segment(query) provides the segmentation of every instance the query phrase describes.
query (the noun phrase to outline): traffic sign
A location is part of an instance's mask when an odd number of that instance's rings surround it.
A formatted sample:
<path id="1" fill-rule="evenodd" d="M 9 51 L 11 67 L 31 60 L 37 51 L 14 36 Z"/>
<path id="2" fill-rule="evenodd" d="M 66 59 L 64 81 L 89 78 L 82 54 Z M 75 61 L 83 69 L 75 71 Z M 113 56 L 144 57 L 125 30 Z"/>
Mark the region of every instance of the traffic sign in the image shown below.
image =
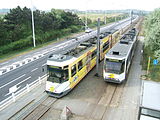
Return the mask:
<path id="1" fill-rule="evenodd" d="M 157 65 L 158 64 L 158 60 L 156 59 L 154 59 L 153 62 L 154 65 Z"/>
<path id="2" fill-rule="evenodd" d="M 9 93 L 13 93 L 17 91 L 17 89 L 18 89 L 16 85 L 10 88 L 9 89 Z"/>

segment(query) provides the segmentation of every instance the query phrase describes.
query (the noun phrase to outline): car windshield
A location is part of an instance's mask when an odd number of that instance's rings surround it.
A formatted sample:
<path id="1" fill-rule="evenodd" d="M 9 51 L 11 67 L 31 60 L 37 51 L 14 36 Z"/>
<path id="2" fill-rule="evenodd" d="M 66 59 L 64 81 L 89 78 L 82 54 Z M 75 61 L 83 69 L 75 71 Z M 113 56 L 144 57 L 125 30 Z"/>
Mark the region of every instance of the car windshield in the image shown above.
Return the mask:
<path id="1" fill-rule="evenodd" d="M 122 60 L 119 60 L 115 61 L 117 60 L 112 60 L 106 59 L 104 66 L 105 71 L 109 73 L 122 74 L 120 73 L 124 72 L 124 60 L 122 63 Z"/>
<path id="2" fill-rule="evenodd" d="M 47 66 L 48 68 L 49 76 L 47 81 L 53 82 L 56 83 L 62 83 L 68 80 L 68 69 L 63 70 L 62 68 L 58 67 L 51 66 Z"/>

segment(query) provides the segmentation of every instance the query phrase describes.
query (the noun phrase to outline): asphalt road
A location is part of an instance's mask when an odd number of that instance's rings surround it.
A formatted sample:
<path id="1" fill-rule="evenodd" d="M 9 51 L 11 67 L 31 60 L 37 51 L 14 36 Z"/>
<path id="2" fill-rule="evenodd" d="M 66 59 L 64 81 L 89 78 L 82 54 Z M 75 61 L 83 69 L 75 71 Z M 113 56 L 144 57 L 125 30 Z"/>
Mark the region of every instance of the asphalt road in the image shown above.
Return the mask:
<path id="1" fill-rule="evenodd" d="M 31 83 L 38 79 L 38 78 L 43 76 L 47 73 L 46 62 L 49 55 L 48 55 L 34 61 L 27 64 L 16 69 L 5 74 L 1 76 L 0 77 L 0 101 L 4 100 L 5 99 L 10 96 L 11 96 L 11 93 L 9 93 L 9 88 L 10 88 L 16 85 L 17 89 L 18 87 L 17 91 L 25 87 L 26 85 Z M 72 46 L 74 46 L 78 43 L 73 44 L 69 45 L 66 46 L 65 49 L 72 49 Z M 59 47 L 59 49 L 55 50 L 56 51 L 51 53 L 60 53 L 60 52 L 62 48 Z"/>
<path id="2" fill-rule="evenodd" d="M 68 94 L 62 98 L 57 100 L 52 104 L 45 104 L 48 103 L 52 103 L 52 101 L 55 101 L 55 98 L 50 97 L 44 92 L 45 84 L 42 84 L 38 86 L 33 90 L 26 94 L 7 108 L 0 112 L 1 116 L 0 119 L 9 119 L 12 115 L 12 119 L 22 119 L 26 115 L 31 112 L 34 106 L 41 103 L 41 106 L 35 109 L 34 110 L 34 117 L 38 116 L 42 109 L 39 109 L 45 106 L 50 108 L 46 113 L 41 116 L 40 120 L 55 120 L 59 119 L 63 109 L 66 105 L 70 109 L 73 114 L 70 118 L 70 120 L 136 120 L 138 115 L 138 110 L 141 87 L 141 81 L 140 77 L 142 73 L 140 63 L 141 59 L 141 55 L 142 43 L 140 39 L 131 65 L 131 66 L 127 81 L 121 84 L 106 83 L 103 79 L 102 73 L 103 61 L 99 65 L 99 77 L 95 77 L 96 69 L 95 68 L 85 76 L 83 80 Z M 46 97 L 50 99 L 45 102 L 43 102 Z"/>
<path id="3" fill-rule="evenodd" d="M 16 91 L 18 91 L 25 87 L 26 85 L 31 83 L 38 79 L 40 77 L 46 74 L 47 72 L 46 67 L 46 63 L 48 56 L 52 53 L 59 53 L 64 51 L 65 50 L 71 49 L 75 46 L 79 44 L 79 42 L 81 42 L 87 39 L 87 37 L 86 36 L 84 40 L 83 38 L 85 37 L 81 36 L 80 35 L 81 41 L 72 40 L 68 41 L 66 40 L 59 43 L 55 43 L 54 45 L 58 47 L 53 48 L 53 45 L 49 47 L 52 47 L 52 51 L 51 51 L 46 55 L 40 58 L 22 66 L 11 71 L 2 75 L 0 75 L 0 102 L 7 98 L 7 97 L 11 96 L 11 93 L 9 93 L 9 89 L 14 86 L 18 87 Z M 114 29 L 118 29 L 122 28 L 130 23 L 130 21 L 127 22 L 115 27 L 114 25 Z M 4 64 L 8 64 L 11 62 L 16 61 L 16 59 L 3 63 L 1 63 L 1 66 L 6 65 Z M 113 24 L 110 25 L 104 28 L 102 28 L 102 32 L 105 29 L 107 29 L 113 26 Z M 25 56 L 17 58 L 17 60 L 23 59 L 27 56 L 29 56 L 30 55 L 28 54 Z M 42 68 L 44 68 L 44 71 L 42 71 Z M 45 49 L 48 49 L 46 46 Z M 33 55 L 31 54 L 30 54 L 31 57 Z M 118 25 L 118 21 L 116 24 Z M 93 33 L 88 33 L 91 34 Z M 95 32 L 94 34 L 96 34 Z M 42 50 L 44 50 L 43 48 Z M 40 50 L 39 52 L 41 52 Z M 33 54 L 35 54 L 34 52 Z"/>
<path id="4" fill-rule="evenodd" d="M 141 81 L 140 77 L 142 73 L 140 64 L 141 56 L 142 43 L 140 40 L 137 46 L 130 70 L 127 81 L 123 82 L 122 84 L 118 84 L 108 83 L 104 81 L 103 80 L 102 72 L 103 62 L 101 62 L 99 66 L 99 70 L 100 76 L 98 77 L 95 76 L 96 70 L 96 68 L 93 69 L 70 93 L 62 98 L 57 100 L 54 104 L 51 105 L 51 109 L 50 109 L 39 119 L 42 120 L 47 120 L 45 119 L 52 120 L 50 119 L 55 120 L 59 119 L 65 106 L 67 106 L 71 111 L 73 113 L 69 120 L 137 120 L 140 95 L 141 87 Z"/>

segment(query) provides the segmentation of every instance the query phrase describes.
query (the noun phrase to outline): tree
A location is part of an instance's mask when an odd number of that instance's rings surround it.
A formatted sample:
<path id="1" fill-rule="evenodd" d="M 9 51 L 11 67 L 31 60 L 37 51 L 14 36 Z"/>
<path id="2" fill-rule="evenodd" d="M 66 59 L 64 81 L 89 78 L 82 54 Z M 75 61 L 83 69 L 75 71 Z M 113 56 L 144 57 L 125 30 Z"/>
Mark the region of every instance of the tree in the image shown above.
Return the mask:
<path id="1" fill-rule="evenodd" d="M 32 41 L 32 37 L 31 10 L 26 7 L 22 8 L 18 7 L 10 10 L 10 12 L 5 15 L 4 18 L 0 18 L 0 55 L 9 52 L 13 50 L 24 49 L 30 46 L 31 46 Z M 63 10 L 52 9 L 51 12 L 47 12 L 36 10 L 33 12 L 34 14 L 35 29 L 36 35 L 36 42 L 37 44 L 41 44 L 51 40 L 56 39 L 56 37 L 60 37 L 69 34 L 69 33 L 78 31 L 81 24 L 81 21 L 78 16 L 72 13 L 63 11 Z"/>
<path id="2" fill-rule="evenodd" d="M 145 23 L 145 46 L 147 46 L 154 52 L 155 56 L 159 56 L 156 54 L 159 54 L 160 52 L 159 53 L 160 49 L 160 9 L 157 9 L 154 11 L 146 18 Z"/>

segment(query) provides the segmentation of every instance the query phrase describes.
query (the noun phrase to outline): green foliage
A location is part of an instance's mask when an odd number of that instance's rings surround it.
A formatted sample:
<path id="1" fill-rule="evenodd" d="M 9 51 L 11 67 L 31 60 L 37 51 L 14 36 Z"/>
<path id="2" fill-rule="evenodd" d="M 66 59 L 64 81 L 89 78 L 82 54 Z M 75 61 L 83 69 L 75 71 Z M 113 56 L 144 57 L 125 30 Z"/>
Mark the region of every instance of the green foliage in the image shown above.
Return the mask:
<path id="1" fill-rule="evenodd" d="M 156 81 L 160 81 L 160 63 L 157 64 L 159 65 L 153 65 L 153 61 L 154 59 L 158 59 L 160 62 L 160 9 L 157 9 L 154 11 L 145 18 L 144 28 L 146 29 L 144 29 L 145 35 L 145 44 L 143 58 L 144 56 L 143 63 L 143 68 L 146 69 L 147 69 L 148 59 L 150 55 L 151 61 L 148 77 L 152 78 L 150 79 Z"/>
<path id="2" fill-rule="evenodd" d="M 28 36 L 26 39 L 22 39 L 18 41 L 14 42 L 4 46 L 0 47 L 0 55 L 8 53 L 11 51 L 17 51 L 15 50 L 23 49 L 32 45 L 32 36 Z"/>
<path id="3" fill-rule="evenodd" d="M 157 53 L 156 51 L 160 50 L 160 9 L 157 9 L 148 16 L 147 17 L 145 21 L 145 46 L 149 46 L 151 50 Z"/>
<path id="4" fill-rule="evenodd" d="M 29 47 L 33 46 L 32 39 L 32 30 L 31 25 L 32 27 L 31 18 L 31 11 L 30 9 L 25 7 L 21 9 L 18 5 L 18 7 L 10 10 L 10 12 L 3 17 L 4 18 L 0 17 L 0 55 L 6 54 L 10 52 L 11 51 L 15 51 L 25 49 Z M 37 10 L 33 12 L 34 16 L 35 27 L 36 41 L 36 45 L 45 43 L 49 41 L 53 40 L 78 31 L 82 28 L 79 26 L 83 24 L 82 23 L 78 16 L 72 13 L 61 10 L 52 9 L 51 12 L 45 12 Z"/>

